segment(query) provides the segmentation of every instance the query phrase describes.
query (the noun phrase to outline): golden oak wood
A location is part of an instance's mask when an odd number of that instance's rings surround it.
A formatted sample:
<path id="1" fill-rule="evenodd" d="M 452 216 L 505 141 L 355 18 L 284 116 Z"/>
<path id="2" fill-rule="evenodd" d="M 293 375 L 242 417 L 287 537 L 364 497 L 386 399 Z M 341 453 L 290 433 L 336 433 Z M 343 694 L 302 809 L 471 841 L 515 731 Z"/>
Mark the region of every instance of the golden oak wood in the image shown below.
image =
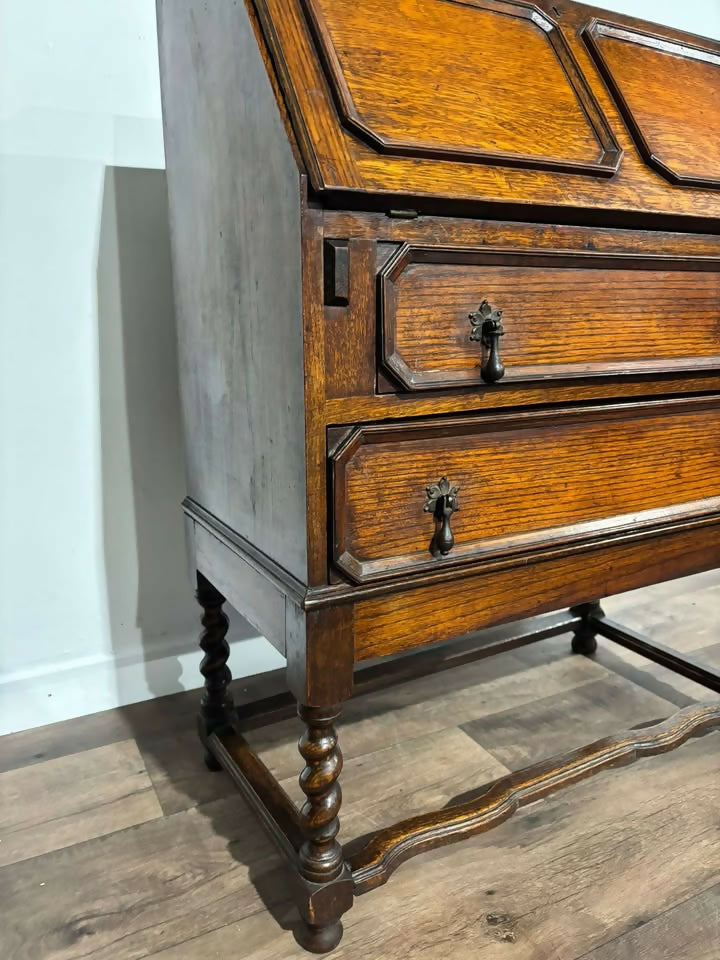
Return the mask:
<path id="1" fill-rule="evenodd" d="M 720 187 L 720 176 L 716 173 L 720 162 L 720 121 L 708 98 L 720 85 L 720 46 L 699 39 L 689 43 L 599 20 L 592 20 L 582 33 L 601 73 L 606 81 L 644 159 L 671 182 L 691 186 Z"/>
<path id="2" fill-rule="evenodd" d="M 720 561 L 720 400 L 720 252 L 716 83 L 720 45 L 561 0 L 405 0 L 399 7 L 380 0 L 246 0 L 220 5 L 197 0 L 158 0 L 164 114 L 190 490 L 184 506 L 204 625 L 200 730 L 209 767 L 229 769 L 296 868 L 302 946 L 322 953 L 337 944 L 356 883 L 340 843 L 341 704 L 353 694 L 355 664 L 572 604 L 573 650 L 591 656 L 599 633 L 716 689 L 717 675 L 602 620 L 598 598 L 713 567 Z M 233 731 L 238 718 L 230 699 L 225 597 L 286 656 L 286 682 L 306 728 L 299 745 L 305 803 L 295 819 L 273 777 Z M 446 841 L 455 828 L 435 812 L 428 842 L 407 841 L 408 853 Z M 546 636 L 548 631 L 511 629 L 513 646 Z M 418 662 L 428 668 L 449 662 L 426 651 Z M 563 772 L 551 762 L 548 783 Z"/>
<path id="3" fill-rule="evenodd" d="M 607 407 L 551 410 L 539 413 L 415 422 L 357 429 L 334 455 L 335 503 L 335 555 L 337 564 L 356 581 L 403 571 L 437 568 L 438 562 L 451 563 L 512 554 L 555 543 L 586 541 L 613 531 L 620 533 L 666 524 L 670 520 L 715 513 L 720 505 L 720 446 L 717 434 L 720 398 Z M 433 516 L 422 512 L 427 487 L 445 475 L 459 490 L 460 510 L 450 519 L 456 542 L 440 561 L 429 552 L 433 533 Z M 382 498 L 382 512 L 373 493 Z"/>
<path id="4" fill-rule="evenodd" d="M 368 194 L 383 197 L 383 209 L 398 205 L 392 198 L 405 197 L 426 208 L 448 200 L 547 206 L 557 209 L 614 210 L 635 218 L 666 214 L 712 218 L 720 214 L 720 196 L 713 188 L 681 193 L 649 167 L 626 131 L 621 114 L 598 73 L 581 33 L 601 11 L 581 4 L 540 0 L 534 5 L 546 29 L 525 19 L 529 4 L 499 2 L 458 4 L 450 0 L 414 0 L 400 11 L 377 0 L 362 0 L 350 5 L 314 0 L 307 11 L 302 0 L 257 0 L 258 13 L 262 21 L 313 187 L 348 207 L 368 202 Z M 560 57 L 547 38 L 554 33 L 569 53 L 597 108 L 595 126 L 601 131 L 604 117 L 612 138 L 623 152 L 617 173 L 608 179 L 606 170 L 565 173 L 552 169 L 553 162 L 562 168 L 567 143 L 575 162 L 591 163 L 592 127 L 584 119 Z M 506 70 L 500 93 L 505 111 L 498 126 L 486 97 L 473 105 L 455 90 L 456 108 L 444 86 L 431 81 L 432 71 L 448 59 L 463 88 L 475 89 L 489 68 L 467 52 L 491 50 Z M 401 104 L 428 128 L 444 125 L 443 144 L 413 143 L 411 121 L 392 112 Z M 469 162 L 457 162 L 451 147 L 465 124 L 464 143 L 474 144 Z M 698 38 L 664 28 L 663 37 L 681 45 L 694 45 Z M 354 23 L 363 16 L 365 26 L 341 55 L 337 53 Z M 618 26 L 653 30 L 651 25 L 615 14 L 612 22 Z M 701 101 L 712 102 L 714 73 L 697 92 Z M 643 89 L 658 93 L 665 79 L 648 73 Z M 532 130 L 523 129 L 519 117 L 529 118 L 544 135 L 532 143 Z M 322 16 L 320 45 L 313 40 L 312 11 Z M 367 85 L 374 81 L 383 92 L 371 106 Z M 546 169 L 538 169 L 542 141 L 548 142 Z M 490 134 L 481 145 L 476 138 L 490 118 Z M 692 150 L 701 154 L 704 130 L 692 130 L 699 138 Z M 501 154 L 496 163 L 478 162 L 481 154 Z M 435 44 L 447 33 L 447 46 L 438 58 Z M 361 114 L 350 106 L 353 91 L 360 102 Z M 362 128 L 382 125 L 374 139 Z M 708 41 L 706 47 L 717 56 L 720 45 Z"/>
<path id="5" fill-rule="evenodd" d="M 502 311 L 504 336 L 499 346 L 507 382 L 575 378 L 585 376 L 720 368 L 720 259 L 668 257 L 646 258 L 631 254 L 608 258 L 586 250 L 571 256 L 555 251 L 541 255 L 489 248 L 471 249 L 404 245 L 379 273 L 384 364 L 406 390 L 483 384 L 481 369 L 485 349 L 473 334 L 471 319 L 481 300 Z"/>
<path id="6" fill-rule="evenodd" d="M 355 657 L 359 660 L 385 656 L 431 643 L 465 635 L 488 626 L 558 609 L 565 604 L 581 604 L 590 596 L 605 597 L 720 566 L 720 523 L 688 523 L 686 530 L 670 530 L 644 541 L 615 539 L 585 551 L 579 557 L 567 548 L 548 550 L 538 563 L 529 564 L 522 559 L 487 564 L 480 570 L 468 566 L 463 577 L 457 570 L 455 580 L 428 579 L 412 587 L 406 582 L 401 589 L 389 590 L 387 583 L 357 588 L 355 611 Z"/>

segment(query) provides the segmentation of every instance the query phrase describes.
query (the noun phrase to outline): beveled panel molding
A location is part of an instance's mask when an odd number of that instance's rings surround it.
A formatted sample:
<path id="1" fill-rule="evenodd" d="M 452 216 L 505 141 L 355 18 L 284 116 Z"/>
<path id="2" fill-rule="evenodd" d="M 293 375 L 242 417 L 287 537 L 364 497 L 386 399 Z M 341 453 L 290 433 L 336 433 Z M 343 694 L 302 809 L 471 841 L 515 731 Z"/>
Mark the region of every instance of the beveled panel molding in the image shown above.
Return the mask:
<path id="1" fill-rule="evenodd" d="M 523 167 L 610 177 L 617 171 L 623 154 L 559 27 L 540 8 L 520 0 L 421 0 L 415 12 L 429 28 L 418 31 L 413 19 L 390 3 L 379 7 L 365 0 L 344 5 L 328 0 L 301 0 L 342 124 L 381 154 Z M 428 101 L 428 75 L 439 62 L 443 73 L 432 87 L 433 97 Z M 538 88 L 533 94 L 525 84 L 525 72 L 532 64 Z M 474 55 L 484 48 L 488 53 L 476 62 Z M 433 17 L 442 25 L 442 30 L 432 29 Z M 468 70 L 473 70 L 473 84 L 467 82 Z"/>
<path id="2" fill-rule="evenodd" d="M 717 110 L 703 107 L 716 101 L 720 87 L 720 44 L 699 45 L 673 40 L 640 30 L 593 18 L 583 30 L 584 40 L 626 123 L 640 154 L 647 163 L 673 184 L 720 189 L 720 123 Z"/>

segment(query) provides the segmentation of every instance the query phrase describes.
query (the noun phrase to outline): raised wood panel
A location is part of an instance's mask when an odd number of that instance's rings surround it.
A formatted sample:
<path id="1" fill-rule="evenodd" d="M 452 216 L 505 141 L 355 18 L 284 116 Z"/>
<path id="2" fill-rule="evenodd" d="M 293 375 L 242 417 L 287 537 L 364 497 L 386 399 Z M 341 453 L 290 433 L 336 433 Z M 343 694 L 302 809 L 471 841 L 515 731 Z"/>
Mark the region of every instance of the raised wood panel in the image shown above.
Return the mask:
<path id="1" fill-rule="evenodd" d="M 667 37 L 594 19 L 583 33 L 595 61 L 611 91 L 641 154 L 650 165 L 673 183 L 710 188 L 720 188 L 720 114 L 717 108 L 717 100 L 720 89 L 720 44 L 677 42 Z"/>
<path id="2" fill-rule="evenodd" d="M 422 0 L 397 6 L 382 0 L 358 0 L 352 3 L 338 3 L 333 0 L 303 0 L 339 112 L 345 126 L 381 153 L 480 162 L 611 176 L 620 162 L 620 150 L 557 25 L 537 8 L 514 0 Z"/>
<path id="3" fill-rule="evenodd" d="M 406 390 L 423 390 L 475 384 L 497 392 L 498 386 L 484 386 L 480 371 L 484 353 L 482 344 L 469 338 L 473 328 L 468 317 L 484 299 L 503 312 L 504 335 L 499 345 L 506 372 L 502 383 L 598 376 L 720 368 L 720 259 L 605 255 L 584 251 L 515 252 L 506 250 L 404 246 L 381 273 L 379 278 L 384 364 Z"/>
<path id="4" fill-rule="evenodd" d="M 561 410 L 362 427 L 355 430 L 333 458 L 335 510 L 335 562 L 357 583 L 384 576 L 530 552 L 553 544 L 588 543 L 610 535 L 647 532 L 668 522 L 712 514 L 720 508 L 720 400 L 716 398 Z M 451 521 L 456 543 L 447 557 L 436 558 L 430 552 L 435 520 L 423 511 L 426 487 L 444 476 L 459 489 L 459 509 Z"/>
<path id="5" fill-rule="evenodd" d="M 384 210 L 406 206 L 463 216 L 490 212 L 486 204 L 515 204 L 514 216 L 533 220 L 533 206 L 545 209 L 535 219 L 549 216 L 548 210 L 563 210 L 561 217 L 578 219 L 593 211 L 594 222 L 609 222 L 610 211 L 615 211 L 617 224 L 636 226 L 650 222 L 653 214 L 682 216 L 707 222 L 720 215 L 720 194 L 708 189 L 681 190 L 649 169 L 635 145 L 612 98 L 595 67 L 581 33 L 592 17 L 603 13 L 585 5 L 539 0 L 535 5 L 545 18 L 559 22 L 562 35 L 624 154 L 618 172 L 611 178 L 552 170 L 445 157 L 441 162 L 427 155 L 404 156 L 383 152 L 342 123 L 322 59 L 301 0 L 254 0 L 314 190 L 326 193 L 331 205 Z M 494 50 L 480 42 L 466 45 L 467 62 L 474 65 L 473 84 L 479 83 Z M 405 0 L 400 7 L 384 4 L 387 11 L 397 11 L 395 29 L 403 18 L 412 17 L 418 0 Z M 693 42 L 689 35 L 657 27 L 671 41 Z M 528 98 L 534 97 L 535 69 L 527 69 L 525 89 Z M 433 1 L 453 17 L 461 6 L 444 0 Z M 617 22 L 637 29 L 639 22 L 631 18 L 616 17 Z M 341 3 L 331 16 L 343 16 L 352 4 Z M 362 41 L 362 35 L 349 44 L 351 54 Z M 468 16 L 481 17 L 483 10 L 468 8 Z M 431 35 L 427 46 L 432 50 L 436 37 Z"/>

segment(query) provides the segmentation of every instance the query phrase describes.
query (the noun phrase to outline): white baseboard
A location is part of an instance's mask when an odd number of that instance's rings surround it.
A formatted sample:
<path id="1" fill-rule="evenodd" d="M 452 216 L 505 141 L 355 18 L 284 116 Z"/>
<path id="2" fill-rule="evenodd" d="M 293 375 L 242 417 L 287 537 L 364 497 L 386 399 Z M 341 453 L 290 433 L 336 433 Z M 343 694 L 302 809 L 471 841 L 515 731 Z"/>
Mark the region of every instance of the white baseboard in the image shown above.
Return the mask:
<path id="1" fill-rule="evenodd" d="M 159 640 L 148 647 L 150 654 L 136 652 L 122 656 L 110 653 L 45 666 L 0 677 L 0 735 L 69 719 L 198 687 L 203 682 L 198 670 L 201 657 L 195 635 Z M 234 677 L 245 677 L 284 666 L 285 661 L 267 641 L 260 637 L 239 640 L 233 644 L 230 663 Z"/>

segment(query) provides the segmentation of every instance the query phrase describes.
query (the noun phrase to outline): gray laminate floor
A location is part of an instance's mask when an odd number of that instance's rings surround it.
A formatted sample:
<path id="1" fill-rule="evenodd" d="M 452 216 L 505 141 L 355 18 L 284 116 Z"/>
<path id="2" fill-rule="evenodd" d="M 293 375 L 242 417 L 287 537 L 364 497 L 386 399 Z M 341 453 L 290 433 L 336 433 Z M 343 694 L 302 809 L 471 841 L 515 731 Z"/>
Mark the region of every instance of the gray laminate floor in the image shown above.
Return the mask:
<path id="1" fill-rule="evenodd" d="M 295 917 L 283 864 L 226 776 L 207 773 L 194 738 L 195 692 L 1 738 L 0 748 L 0 960 L 207 960 L 226 957 L 271 960 L 305 957 L 290 933 Z M 720 957 L 720 736 L 717 732 L 668 754 L 599 776 L 527 808 L 492 832 L 417 858 L 400 868 L 387 886 L 355 901 L 337 960 L 415 958 L 434 960 L 716 960 Z M 346 838 L 445 803 L 465 790 L 541 758 L 637 724 L 657 720 L 710 693 L 605 642 L 594 661 L 570 655 L 567 636 L 363 697 L 347 705 L 340 735 L 345 756 L 343 830 Z M 604 605 L 613 618 L 720 666 L 720 573 L 712 573 L 616 598 Z M 297 797 L 296 721 L 288 721 L 255 732 L 251 739 L 276 774 Z"/>

